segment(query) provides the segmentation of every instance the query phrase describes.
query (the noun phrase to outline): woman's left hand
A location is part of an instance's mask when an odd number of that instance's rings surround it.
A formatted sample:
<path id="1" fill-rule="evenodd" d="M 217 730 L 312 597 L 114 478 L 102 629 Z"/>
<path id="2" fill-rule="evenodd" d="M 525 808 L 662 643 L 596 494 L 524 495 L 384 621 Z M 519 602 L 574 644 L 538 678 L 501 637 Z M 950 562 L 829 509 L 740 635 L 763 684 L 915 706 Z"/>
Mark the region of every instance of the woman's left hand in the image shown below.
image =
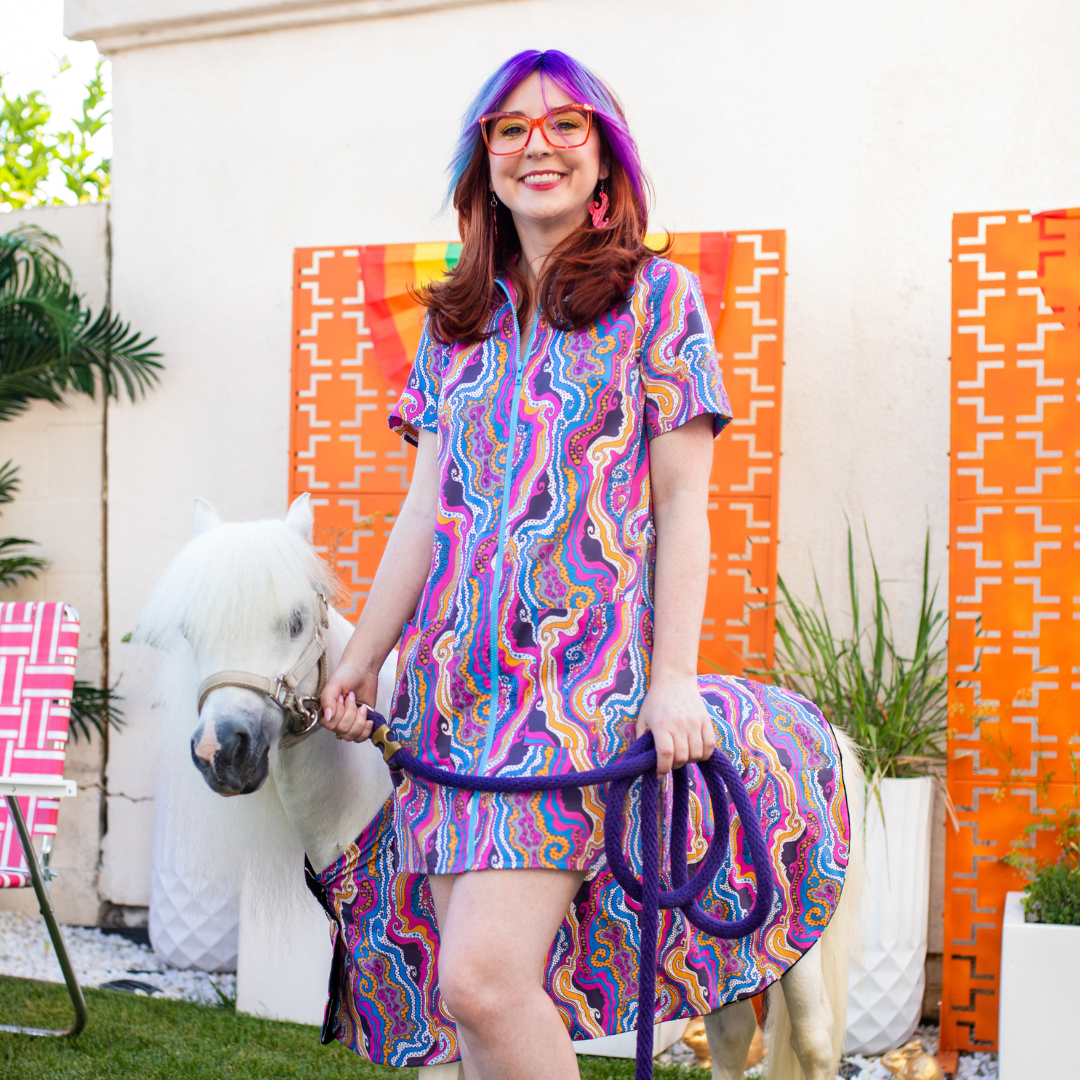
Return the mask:
<path id="1" fill-rule="evenodd" d="M 716 745 L 716 736 L 711 716 L 700 694 L 697 679 L 695 675 L 652 679 L 638 719 L 636 733 L 639 738 L 646 730 L 651 730 L 656 747 L 658 775 L 662 775 L 691 761 L 699 761 L 710 757 Z"/>

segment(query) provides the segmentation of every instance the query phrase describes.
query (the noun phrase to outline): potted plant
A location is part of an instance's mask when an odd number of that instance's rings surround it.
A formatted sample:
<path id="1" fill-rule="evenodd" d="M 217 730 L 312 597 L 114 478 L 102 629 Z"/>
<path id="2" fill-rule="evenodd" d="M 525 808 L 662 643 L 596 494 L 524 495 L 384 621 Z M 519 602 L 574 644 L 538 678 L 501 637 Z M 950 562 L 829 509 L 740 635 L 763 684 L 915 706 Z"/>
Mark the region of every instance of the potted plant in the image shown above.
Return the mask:
<path id="1" fill-rule="evenodd" d="M 852 967 L 847 1025 L 847 1052 L 880 1053 L 902 1044 L 914 1030 L 920 1018 L 925 978 L 933 791 L 944 765 L 947 710 L 947 673 L 946 614 L 936 606 L 937 590 L 929 581 L 929 532 L 924 549 L 919 615 L 910 652 L 902 648 L 895 635 L 876 560 L 870 550 L 874 589 L 868 620 L 864 623 L 856 574 L 853 539 L 849 525 L 847 555 L 850 625 L 842 635 L 833 631 L 815 573 L 816 607 L 795 598 L 781 578 L 779 585 L 783 599 L 777 617 L 777 664 L 763 673 L 815 702 L 832 724 L 845 730 L 862 750 L 867 779 L 864 821 L 852 821 L 853 835 L 865 845 L 866 864 L 861 911 L 861 955 Z"/>
<path id="2" fill-rule="evenodd" d="M 1058 850 L 1057 858 L 1039 860 L 1030 855 L 1037 833 L 1048 828 L 1046 820 L 1031 823 L 1003 860 L 1029 878 L 1026 891 L 1007 893 L 1003 926 L 999 1008 L 999 1075 L 1002 1080 L 1021 1080 L 1029 1076 L 1067 1076 L 1075 1072 L 1074 1025 L 1080 1012 L 1080 991 L 1075 974 L 1080 967 L 1080 770 L 1075 749 L 1080 741 L 1075 735 L 1070 741 L 1072 804 L 1055 810 L 1052 828 Z M 1043 773 L 1036 785 L 1040 805 L 1050 803 L 1053 773 Z"/>

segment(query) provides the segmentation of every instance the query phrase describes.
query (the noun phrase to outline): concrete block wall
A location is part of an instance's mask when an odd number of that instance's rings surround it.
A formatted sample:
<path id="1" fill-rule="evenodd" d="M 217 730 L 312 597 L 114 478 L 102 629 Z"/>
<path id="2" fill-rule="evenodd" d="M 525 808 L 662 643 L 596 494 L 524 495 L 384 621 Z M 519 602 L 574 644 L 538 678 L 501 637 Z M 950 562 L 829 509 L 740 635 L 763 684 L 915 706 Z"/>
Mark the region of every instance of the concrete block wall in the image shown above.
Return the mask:
<path id="1" fill-rule="evenodd" d="M 37 579 L 0 590 L 0 601 L 66 601 L 78 609 L 82 621 L 76 677 L 99 685 L 102 671 L 103 596 L 102 591 L 102 402 L 72 394 L 62 407 L 39 401 L 13 420 L 0 423 L 0 463 L 12 459 L 20 468 L 21 487 L 14 502 L 0 509 L 0 534 L 38 540 L 36 552 L 49 561 L 49 568 Z M 91 926 L 98 922 L 101 906 L 98 887 L 103 745 L 95 734 L 88 742 L 84 737 L 69 747 L 64 775 L 78 783 L 78 797 L 62 800 L 52 864 L 59 874 L 50 891 L 60 921 Z M 104 202 L 70 207 L 38 208 L 0 215 L 0 233 L 30 223 L 60 239 L 60 254 L 72 269 L 76 286 L 95 313 L 105 304 L 108 287 L 108 206 Z M 31 890 L 0 890 L 0 908 L 35 914 L 38 906 Z"/>

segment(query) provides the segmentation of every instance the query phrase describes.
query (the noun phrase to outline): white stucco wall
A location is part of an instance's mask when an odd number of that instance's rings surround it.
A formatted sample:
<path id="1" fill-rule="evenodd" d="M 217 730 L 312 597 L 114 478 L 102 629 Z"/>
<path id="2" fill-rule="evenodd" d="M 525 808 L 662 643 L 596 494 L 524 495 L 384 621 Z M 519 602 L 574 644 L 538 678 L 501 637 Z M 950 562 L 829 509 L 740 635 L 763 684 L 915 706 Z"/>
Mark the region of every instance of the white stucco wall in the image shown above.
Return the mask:
<path id="1" fill-rule="evenodd" d="M 63 408 L 39 401 L 13 420 L 0 423 L 0 463 L 12 459 L 20 468 L 21 487 L 13 503 L 1 508 L 0 533 L 37 540 L 36 553 L 50 561 L 49 569 L 36 578 L 0 590 L 0 601 L 65 601 L 75 606 L 82 617 L 76 677 L 98 685 L 101 674 L 102 593 L 101 578 L 101 476 L 102 402 L 70 394 Z M 61 922 L 95 925 L 99 914 L 97 886 L 100 817 L 102 741 L 96 736 L 69 745 L 64 774 L 78 783 L 78 797 L 62 800 L 51 864 L 60 874 L 51 887 L 51 897 Z M 75 286 L 96 315 L 105 302 L 107 286 L 107 203 L 67 207 L 41 208 L 0 215 L 0 233 L 31 223 L 60 239 L 59 253 L 72 269 Z M 28 913 L 38 912 L 32 890 L 0 890 L 0 908 Z"/>
<path id="2" fill-rule="evenodd" d="M 789 231 L 779 568 L 799 594 L 810 596 L 812 558 L 833 614 L 844 611 L 844 514 L 859 528 L 864 515 L 901 624 L 915 599 L 924 532 L 932 528 L 934 574 L 946 566 L 950 214 L 959 210 L 1056 207 L 1080 203 L 1080 7 L 1068 0 L 865 3 L 836 0 L 805 6 L 774 0 L 739 5 L 708 0 L 520 0 L 213 38 L 212 3 L 169 0 L 169 18 L 199 13 L 202 39 L 140 48 L 130 29 L 114 38 L 114 297 L 125 316 L 159 334 L 168 365 L 163 388 L 143 405 L 117 408 L 112 427 L 112 622 L 115 638 L 131 627 L 154 578 L 189 533 L 193 495 L 209 498 L 229 519 L 278 514 L 286 505 L 291 251 L 300 245 L 430 240 L 453 236 L 454 221 L 439 213 L 445 163 L 463 108 L 480 81 L 506 56 L 523 47 L 567 47 L 607 79 L 622 97 L 658 194 L 652 226 L 682 231 L 781 226 Z M 117 741 L 109 775 L 128 794 L 151 796 L 144 730 L 135 724 Z M 69 33 L 109 41 L 109 5 L 69 0 Z M 113 886 L 117 902 L 138 903 L 147 886 L 124 870 Z M 153 803 L 130 803 L 127 827 L 148 842 Z M 123 18 L 153 21 L 153 5 L 127 0 Z M 359 16 L 377 9 L 375 4 L 341 4 Z"/>

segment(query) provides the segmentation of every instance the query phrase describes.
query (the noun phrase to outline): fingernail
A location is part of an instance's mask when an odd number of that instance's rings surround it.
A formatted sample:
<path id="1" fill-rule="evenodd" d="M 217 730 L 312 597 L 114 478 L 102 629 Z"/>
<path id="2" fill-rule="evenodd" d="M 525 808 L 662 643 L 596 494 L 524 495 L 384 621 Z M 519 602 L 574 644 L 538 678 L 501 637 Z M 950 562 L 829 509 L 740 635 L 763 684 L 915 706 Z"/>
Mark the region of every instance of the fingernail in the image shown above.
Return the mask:
<path id="1" fill-rule="evenodd" d="M 330 707 L 326 707 L 324 714 L 324 719 L 328 721 L 332 718 L 334 710 Z"/>
<path id="2" fill-rule="evenodd" d="M 348 696 L 348 699 L 350 703 L 355 703 L 355 696 L 354 692 L 350 692 Z"/>

